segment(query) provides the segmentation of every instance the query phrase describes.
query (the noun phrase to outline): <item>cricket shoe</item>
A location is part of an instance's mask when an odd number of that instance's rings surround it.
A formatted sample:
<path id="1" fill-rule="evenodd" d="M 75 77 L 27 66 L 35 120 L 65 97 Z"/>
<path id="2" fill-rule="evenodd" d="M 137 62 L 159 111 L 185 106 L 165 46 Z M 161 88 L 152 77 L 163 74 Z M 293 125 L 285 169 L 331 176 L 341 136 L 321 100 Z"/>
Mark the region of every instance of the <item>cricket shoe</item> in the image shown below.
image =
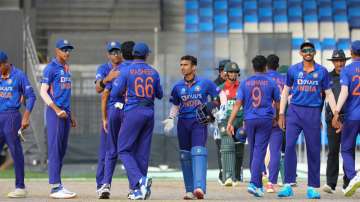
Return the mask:
<path id="1" fill-rule="evenodd" d="M 138 189 L 134 190 L 130 195 L 129 193 L 129 199 L 132 200 L 141 200 L 145 199 L 143 197 L 143 195 L 140 189 Z"/>
<path id="2" fill-rule="evenodd" d="M 98 191 L 99 200 L 100 199 L 109 199 L 110 197 L 110 184 L 103 184 L 101 188 Z"/>
<path id="3" fill-rule="evenodd" d="M 268 182 L 268 184 L 266 186 L 266 192 L 269 193 L 274 193 L 275 191 L 274 185 L 270 182 Z"/>
<path id="4" fill-rule="evenodd" d="M 149 199 L 150 195 L 151 195 L 151 191 L 152 179 L 147 177 L 143 177 L 139 180 L 140 190 L 143 196 L 143 200 L 145 200 Z"/>
<path id="5" fill-rule="evenodd" d="M 61 185 L 59 187 L 53 188 L 51 190 L 50 197 L 56 199 L 68 199 L 76 197 L 76 193 L 70 191 L 66 189 Z"/>
<path id="6" fill-rule="evenodd" d="M 129 193 L 127 194 L 127 198 L 130 199 L 130 195 L 132 195 L 134 191 L 135 190 L 129 190 Z"/>
<path id="7" fill-rule="evenodd" d="M 294 195 L 294 193 L 290 184 L 286 184 L 279 190 L 278 195 L 278 197 L 290 197 Z"/>
<path id="8" fill-rule="evenodd" d="M 205 195 L 202 189 L 200 188 L 196 188 L 193 193 L 196 198 L 199 199 L 204 199 L 204 195 Z"/>
<path id="9" fill-rule="evenodd" d="M 196 199 L 196 198 L 192 192 L 186 192 L 185 196 L 182 198 L 185 200 L 192 200 Z"/>
<path id="10" fill-rule="evenodd" d="M 256 192 L 257 187 L 252 183 L 249 183 L 247 189 L 248 193 L 253 194 L 253 196 Z"/>
<path id="11" fill-rule="evenodd" d="M 256 197 L 263 197 L 264 196 L 264 192 L 263 188 L 256 188 L 255 193 L 253 195 Z"/>
<path id="12" fill-rule="evenodd" d="M 335 193 L 335 189 L 333 189 L 327 184 L 325 184 L 322 189 L 324 192 L 331 194 Z"/>
<path id="13" fill-rule="evenodd" d="M 234 181 L 230 178 L 229 178 L 224 182 L 224 186 L 228 187 L 231 186 L 232 186 L 233 182 Z"/>
<path id="14" fill-rule="evenodd" d="M 321 197 L 320 198 L 320 193 L 316 191 L 313 187 L 308 187 L 307 190 L 307 198 L 310 199 L 320 199 Z"/>
<path id="15" fill-rule="evenodd" d="M 345 190 L 344 193 L 345 196 L 348 197 L 352 196 L 356 191 L 359 187 L 360 189 L 360 176 L 358 175 L 356 175 L 356 176 L 352 178 Z"/>
<path id="16" fill-rule="evenodd" d="M 17 188 L 13 191 L 8 193 L 7 196 L 7 197 L 12 198 L 25 198 L 27 196 L 27 192 L 26 189 Z"/>

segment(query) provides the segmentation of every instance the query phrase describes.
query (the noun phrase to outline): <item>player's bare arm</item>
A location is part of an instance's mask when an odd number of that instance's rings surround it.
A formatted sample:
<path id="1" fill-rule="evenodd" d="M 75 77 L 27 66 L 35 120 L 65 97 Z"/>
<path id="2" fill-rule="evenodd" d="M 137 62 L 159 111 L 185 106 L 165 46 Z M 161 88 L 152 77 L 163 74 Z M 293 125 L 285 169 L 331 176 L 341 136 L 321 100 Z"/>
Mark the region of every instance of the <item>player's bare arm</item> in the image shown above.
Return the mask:
<path id="1" fill-rule="evenodd" d="M 110 82 L 114 79 L 118 77 L 120 73 L 118 70 L 112 69 L 106 77 L 102 80 L 97 80 L 96 83 L 96 90 L 98 93 L 102 93 L 104 91 L 105 87 L 106 84 Z"/>
<path id="2" fill-rule="evenodd" d="M 341 130 L 341 125 L 342 125 L 340 121 L 339 120 L 339 113 L 341 110 L 343 106 L 347 99 L 348 95 L 348 86 L 344 85 L 342 85 L 337 104 L 336 105 L 334 113 L 333 111 L 334 116 L 332 120 L 332 125 L 333 127 L 338 129 L 337 131 Z"/>
<path id="3" fill-rule="evenodd" d="M 45 103 L 55 111 L 58 117 L 63 118 L 67 118 L 68 115 L 67 114 L 64 110 L 62 110 L 57 106 L 56 105 L 51 98 L 48 93 L 49 85 L 43 83 L 41 86 L 40 93 L 41 96 Z"/>
<path id="4" fill-rule="evenodd" d="M 289 90 L 290 88 L 286 85 L 285 85 L 282 92 L 281 97 L 281 99 L 279 107 L 279 112 L 278 123 L 280 128 L 284 130 L 285 128 L 285 114 L 284 116 L 286 106 L 288 101 L 289 94 Z"/>
<path id="5" fill-rule="evenodd" d="M 233 107 L 233 109 L 228 122 L 227 125 L 227 132 L 229 136 L 233 136 L 234 134 L 234 130 L 233 123 L 236 117 L 236 116 L 242 105 L 242 101 L 237 100 Z"/>
<path id="6" fill-rule="evenodd" d="M 102 121 L 103 127 L 106 133 L 108 132 L 107 128 L 108 124 L 107 115 L 107 103 L 110 93 L 111 92 L 107 89 L 106 88 L 103 92 L 101 99 L 101 107 Z"/>

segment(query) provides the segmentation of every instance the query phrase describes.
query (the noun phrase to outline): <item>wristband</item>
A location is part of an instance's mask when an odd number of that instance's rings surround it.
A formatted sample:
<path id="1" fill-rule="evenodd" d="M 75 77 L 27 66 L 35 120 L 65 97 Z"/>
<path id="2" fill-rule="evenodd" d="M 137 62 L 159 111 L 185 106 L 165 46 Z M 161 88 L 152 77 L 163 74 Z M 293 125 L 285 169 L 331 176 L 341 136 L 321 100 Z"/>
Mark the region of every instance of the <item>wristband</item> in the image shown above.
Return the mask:
<path id="1" fill-rule="evenodd" d="M 103 80 L 100 80 L 100 84 L 99 82 L 101 88 L 105 88 L 105 83 L 104 85 Z"/>

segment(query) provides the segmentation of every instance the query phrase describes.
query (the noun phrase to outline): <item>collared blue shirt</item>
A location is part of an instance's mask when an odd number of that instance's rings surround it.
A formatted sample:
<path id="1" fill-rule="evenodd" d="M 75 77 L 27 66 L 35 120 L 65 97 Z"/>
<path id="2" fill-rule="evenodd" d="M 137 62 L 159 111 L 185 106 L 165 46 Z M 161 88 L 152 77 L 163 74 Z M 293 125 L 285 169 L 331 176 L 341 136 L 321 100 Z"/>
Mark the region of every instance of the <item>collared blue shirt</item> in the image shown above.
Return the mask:
<path id="1" fill-rule="evenodd" d="M 196 76 L 193 83 L 191 85 L 187 84 L 185 80 L 181 80 L 176 83 L 173 88 L 171 92 L 170 102 L 180 107 L 179 112 L 178 118 L 196 118 L 196 109 L 199 104 L 205 103 L 209 101 L 209 96 L 214 97 L 218 96 L 220 89 L 215 83 L 207 79 Z"/>
<path id="2" fill-rule="evenodd" d="M 353 59 L 352 63 L 346 66 L 341 70 L 340 77 L 340 81 L 341 85 L 348 86 L 348 97 L 345 104 L 345 119 L 352 120 L 360 120 L 360 60 L 355 60 Z"/>
<path id="3" fill-rule="evenodd" d="M 138 106 L 154 106 L 154 101 L 155 97 L 159 99 L 163 98 L 163 91 L 160 82 L 160 78 L 158 72 L 154 68 L 149 65 L 143 60 L 134 60 L 132 64 L 120 70 L 120 74 L 118 78 L 116 78 L 112 85 L 110 96 L 117 97 L 121 96 L 125 93 L 125 106 L 124 111 L 127 111 Z"/>
<path id="4" fill-rule="evenodd" d="M 244 114 L 244 120 L 257 119 L 273 119 L 274 115 L 273 105 L 273 101 L 278 102 L 280 101 L 280 96 L 279 89 L 274 81 L 265 73 L 256 73 L 241 82 L 240 86 L 237 93 L 237 100 L 241 100 L 243 102 Z"/>
<path id="5" fill-rule="evenodd" d="M 324 98 L 323 93 L 324 91 L 331 88 L 330 83 L 330 77 L 328 72 L 326 68 L 314 62 L 314 70 L 308 74 L 303 68 L 303 62 L 294 65 L 289 68 L 287 74 L 286 81 L 286 85 L 292 89 L 292 97 L 290 103 L 302 106 L 313 107 L 322 107 Z"/>
<path id="6" fill-rule="evenodd" d="M 70 70 L 68 64 L 62 65 L 62 64 L 58 62 L 56 58 L 54 58 L 45 68 L 43 71 L 43 77 L 41 83 L 43 83 L 49 85 L 49 88 L 48 93 L 55 104 L 60 108 L 67 111 L 70 111 L 71 93 L 71 75 Z"/>
<path id="7" fill-rule="evenodd" d="M 121 102 L 119 103 L 124 103 L 125 101 L 124 95 L 116 96 L 112 96 L 110 93 L 107 105 L 108 108 L 115 105 L 115 103 Z M 132 64 L 132 60 L 125 60 L 114 70 L 120 71 L 121 69 L 125 69 L 127 67 Z M 105 89 L 111 91 L 114 80 L 112 81 L 107 83 Z"/>
<path id="8" fill-rule="evenodd" d="M 26 110 L 31 112 L 35 103 L 36 97 L 34 93 L 33 89 L 27 77 L 24 72 L 17 68 L 13 65 L 11 65 L 10 70 L 9 78 L 5 79 L 0 78 L 0 112 L 10 111 L 14 110 L 18 110 L 21 106 L 21 96 L 25 96 L 25 104 Z"/>

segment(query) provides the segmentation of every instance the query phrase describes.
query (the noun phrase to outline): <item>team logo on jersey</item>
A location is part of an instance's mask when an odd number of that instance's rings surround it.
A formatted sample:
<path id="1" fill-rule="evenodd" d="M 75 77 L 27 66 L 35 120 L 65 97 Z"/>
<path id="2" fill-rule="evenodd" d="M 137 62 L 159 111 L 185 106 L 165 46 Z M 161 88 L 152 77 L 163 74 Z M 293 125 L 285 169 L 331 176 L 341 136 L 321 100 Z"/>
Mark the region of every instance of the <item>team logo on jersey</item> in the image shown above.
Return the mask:
<path id="1" fill-rule="evenodd" d="M 298 77 L 298 78 L 302 79 L 300 78 L 303 78 L 303 72 L 299 72 Z"/>
<path id="2" fill-rule="evenodd" d="M 60 74 L 63 75 L 64 75 L 64 71 L 62 70 L 60 70 Z"/>
<path id="3" fill-rule="evenodd" d="M 186 89 L 184 88 L 181 89 L 181 94 L 185 94 L 186 93 Z"/>
<path id="4" fill-rule="evenodd" d="M 199 92 L 201 90 L 200 86 L 196 86 L 195 89 L 195 91 Z"/>
<path id="5" fill-rule="evenodd" d="M 318 78 L 318 73 L 314 72 L 316 73 L 313 73 L 313 76 L 315 79 Z"/>
<path id="6" fill-rule="evenodd" d="M 8 79 L 7 82 L 8 84 L 12 84 L 12 80 L 10 79 Z"/>

